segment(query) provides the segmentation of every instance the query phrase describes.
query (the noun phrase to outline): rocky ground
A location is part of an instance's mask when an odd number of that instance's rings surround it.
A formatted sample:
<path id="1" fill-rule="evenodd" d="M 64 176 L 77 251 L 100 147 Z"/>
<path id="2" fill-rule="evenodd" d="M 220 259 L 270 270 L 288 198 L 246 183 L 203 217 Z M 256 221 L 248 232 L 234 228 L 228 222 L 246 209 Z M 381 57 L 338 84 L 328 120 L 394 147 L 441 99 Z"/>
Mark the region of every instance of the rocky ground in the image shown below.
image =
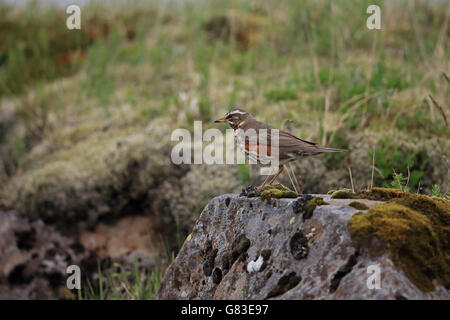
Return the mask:
<path id="1" fill-rule="evenodd" d="M 249 198 L 232 194 L 225 194 L 211 200 L 200 216 L 177 257 L 167 270 L 158 295 L 159 299 L 367 299 L 450 299 L 450 284 L 448 274 L 448 252 L 444 253 L 446 261 L 444 265 L 447 269 L 440 274 L 428 274 L 432 287 L 425 290 L 420 290 L 421 284 L 408 277 L 411 273 L 404 265 L 397 263 L 382 236 L 369 235 L 365 245 L 357 245 L 349 232 L 348 223 L 356 213 L 367 215 L 385 202 L 390 203 L 400 200 L 337 199 L 329 195 L 304 195 L 295 199 L 275 199 L 263 201 L 259 198 Z M 447 217 L 445 228 L 449 226 L 450 207 L 445 202 L 425 197 L 419 201 L 438 201 L 437 205 Z M 380 283 L 378 288 L 372 274 L 374 266 L 380 270 Z M 417 231 L 412 223 L 405 218 L 411 235 Z M 406 244 L 402 244 L 404 255 L 411 249 Z M 441 276 L 446 279 L 442 282 L 437 281 Z M 447 231 L 445 241 L 449 240 Z M 312 207 L 312 216 L 308 214 Z M 401 227 L 397 233 L 401 236 Z M 373 199 L 380 197 L 368 196 Z"/>
<path id="2" fill-rule="evenodd" d="M 68 275 L 66 270 L 69 265 L 76 265 L 80 267 L 84 287 L 87 279 L 93 282 L 98 281 L 98 267 L 107 268 L 114 262 L 126 267 L 133 266 L 135 259 L 139 259 L 139 264 L 148 267 L 153 267 L 160 264 L 164 259 L 164 252 L 163 245 L 158 237 L 158 223 L 154 217 L 146 216 L 135 216 L 125 217 L 113 224 L 101 223 L 92 231 L 85 231 L 75 234 L 67 234 L 59 230 L 53 225 L 47 225 L 40 219 L 32 221 L 15 211 L 0 211 L 0 299 L 49 299 L 74 298 L 74 292 L 67 289 L 66 282 Z"/>

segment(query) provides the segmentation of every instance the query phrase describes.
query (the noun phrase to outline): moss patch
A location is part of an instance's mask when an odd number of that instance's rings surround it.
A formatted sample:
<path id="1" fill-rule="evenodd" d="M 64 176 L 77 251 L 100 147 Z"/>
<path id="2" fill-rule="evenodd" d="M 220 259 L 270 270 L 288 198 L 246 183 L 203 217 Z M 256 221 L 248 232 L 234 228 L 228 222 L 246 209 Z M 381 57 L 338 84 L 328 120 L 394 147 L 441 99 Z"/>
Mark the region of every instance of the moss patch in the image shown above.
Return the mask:
<path id="1" fill-rule="evenodd" d="M 330 194 L 331 192 L 331 198 L 334 199 L 352 199 L 355 197 L 355 193 L 351 192 L 353 191 L 349 189 L 343 189 L 341 190 L 331 190 L 327 193 Z"/>
<path id="2" fill-rule="evenodd" d="M 261 198 L 264 200 L 268 200 L 274 198 L 294 198 L 298 197 L 298 194 L 291 190 L 281 185 L 268 185 L 263 188 L 263 189 L 261 193 Z"/>
<path id="3" fill-rule="evenodd" d="M 423 195 L 411 193 L 406 193 L 395 189 L 374 187 L 370 190 L 365 190 L 353 193 L 350 189 L 345 189 L 334 191 L 331 196 L 332 199 L 364 199 L 382 201 L 387 201 L 392 199 L 407 198 L 413 198 L 417 196 L 421 197 Z"/>
<path id="4" fill-rule="evenodd" d="M 25 162 L 23 172 L 15 176 L 5 193 L 5 199 L 19 211 L 32 218 L 40 218 L 49 223 L 55 223 L 62 227 L 93 226 L 101 215 L 118 216 L 134 210 L 147 196 L 148 190 L 158 186 L 161 178 L 182 171 L 167 163 L 166 155 L 170 150 L 170 142 L 166 136 L 172 129 L 168 119 L 153 120 L 146 129 L 137 124 L 135 128 L 127 127 L 129 122 L 136 118 L 129 107 L 117 108 L 111 116 L 114 119 L 102 121 L 95 119 L 107 128 L 110 122 L 111 129 L 89 131 L 90 135 L 79 140 L 73 137 L 74 133 L 61 132 L 59 137 L 52 137 L 46 142 L 57 150 L 53 152 L 44 148 L 36 148 L 29 154 L 37 160 Z M 120 121 L 114 117 L 123 117 Z M 71 146 L 62 147 L 66 143 Z M 58 138 L 66 142 L 59 142 Z M 126 115 L 128 110 L 130 115 Z"/>
<path id="5" fill-rule="evenodd" d="M 379 238 L 386 246 L 395 265 L 403 270 L 408 278 L 422 291 L 433 291 L 435 288 L 433 280 L 447 287 L 450 283 L 450 258 L 448 254 L 450 250 L 450 204 L 444 200 L 436 199 L 422 195 L 397 192 L 393 193 L 388 192 L 387 195 L 394 198 L 385 203 L 374 206 L 366 213 L 359 212 L 349 220 L 348 227 L 353 241 L 359 247 L 367 246 L 373 237 Z"/>
<path id="6" fill-rule="evenodd" d="M 324 201 L 322 197 L 316 197 L 306 202 L 305 211 L 303 215 L 303 219 L 305 220 L 311 218 L 316 207 L 319 206 L 324 205 L 328 205 L 328 203 Z"/>
<path id="7" fill-rule="evenodd" d="M 363 203 L 357 201 L 353 201 L 348 205 L 358 210 L 368 210 L 369 208 Z"/>

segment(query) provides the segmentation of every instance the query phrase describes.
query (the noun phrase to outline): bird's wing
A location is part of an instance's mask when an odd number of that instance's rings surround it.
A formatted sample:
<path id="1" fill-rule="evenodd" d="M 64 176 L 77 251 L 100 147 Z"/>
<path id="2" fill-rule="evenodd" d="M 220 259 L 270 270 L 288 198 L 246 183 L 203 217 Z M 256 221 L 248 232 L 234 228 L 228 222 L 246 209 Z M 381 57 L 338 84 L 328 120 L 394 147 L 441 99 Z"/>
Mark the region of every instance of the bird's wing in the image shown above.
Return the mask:
<path id="1" fill-rule="evenodd" d="M 282 146 L 282 145 L 289 146 L 308 145 L 315 146 L 316 144 L 317 143 L 301 139 L 295 136 L 288 132 L 280 130 L 278 130 L 279 140 L 279 145 Z M 264 128 L 261 125 L 262 129 L 267 129 L 267 144 L 270 145 L 271 143 L 271 131 L 275 129 L 274 128 L 268 125 L 264 124 Z"/>
<path id="2" fill-rule="evenodd" d="M 279 139 L 279 144 L 278 146 L 279 154 L 285 157 L 292 157 L 302 155 L 314 155 L 322 153 L 319 149 L 315 142 L 313 142 L 301 139 L 285 131 L 280 130 L 278 131 Z M 268 135 L 267 144 L 271 147 L 271 130 L 268 130 Z"/>
<path id="3" fill-rule="evenodd" d="M 304 143 L 311 145 L 316 145 L 316 143 L 314 142 L 309 141 L 301 139 L 293 135 L 288 132 L 283 131 L 279 131 L 280 140 L 280 142 L 282 138 L 284 140 L 282 141 L 296 139 L 292 141 L 294 142 L 292 143 L 300 143 L 300 141 L 302 145 Z"/>
<path id="4" fill-rule="evenodd" d="M 320 147 L 314 142 L 304 140 L 297 137 L 286 131 L 278 130 L 279 144 L 279 153 L 283 158 L 287 158 L 301 156 L 315 155 L 328 152 L 341 152 L 346 150 Z M 254 133 L 244 138 L 245 152 L 255 153 L 266 152 L 264 153 L 270 156 L 273 152 L 271 143 L 272 131 L 276 129 L 262 122 L 258 122 L 258 130 L 263 129 L 267 129 L 267 139 L 259 139 L 258 131 L 254 131 Z"/>

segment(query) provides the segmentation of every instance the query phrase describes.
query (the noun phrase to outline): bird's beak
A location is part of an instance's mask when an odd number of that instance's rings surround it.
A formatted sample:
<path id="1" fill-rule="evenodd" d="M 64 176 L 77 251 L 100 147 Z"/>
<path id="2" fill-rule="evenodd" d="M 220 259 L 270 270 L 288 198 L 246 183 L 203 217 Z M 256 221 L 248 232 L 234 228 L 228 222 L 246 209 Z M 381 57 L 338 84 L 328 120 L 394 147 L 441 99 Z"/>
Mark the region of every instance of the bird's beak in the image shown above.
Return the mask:
<path id="1" fill-rule="evenodd" d="M 225 118 L 220 118 L 222 119 L 218 119 L 214 121 L 216 123 L 220 123 L 227 122 Z"/>

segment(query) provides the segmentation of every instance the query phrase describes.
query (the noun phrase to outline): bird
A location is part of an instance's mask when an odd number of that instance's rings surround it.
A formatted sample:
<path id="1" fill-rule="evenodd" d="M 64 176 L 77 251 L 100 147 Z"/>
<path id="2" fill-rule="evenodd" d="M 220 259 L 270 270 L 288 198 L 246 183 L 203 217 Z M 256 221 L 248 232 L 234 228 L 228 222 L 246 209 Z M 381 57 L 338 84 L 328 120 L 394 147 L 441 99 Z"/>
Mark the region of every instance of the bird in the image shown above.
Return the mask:
<path id="1" fill-rule="evenodd" d="M 271 126 L 255 119 L 249 112 L 237 108 L 226 113 L 225 116 L 214 121 L 216 123 L 226 123 L 233 129 L 236 143 L 238 148 L 244 152 L 247 158 L 255 160 L 260 163 L 269 158 L 272 154 L 271 135 L 273 130 L 277 130 Z M 286 131 L 278 130 L 278 148 L 279 165 L 277 173 L 273 175 L 268 175 L 264 182 L 258 189 L 260 192 L 267 184 L 272 185 L 283 171 L 286 164 L 304 157 L 333 152 L 342 152 L 346 149 L 329 148 L 317 146 L 317 143 L 301 139 Z M 258 134 L 262 128 L 267 134 L 267 139 L 258 139 Z"/>

